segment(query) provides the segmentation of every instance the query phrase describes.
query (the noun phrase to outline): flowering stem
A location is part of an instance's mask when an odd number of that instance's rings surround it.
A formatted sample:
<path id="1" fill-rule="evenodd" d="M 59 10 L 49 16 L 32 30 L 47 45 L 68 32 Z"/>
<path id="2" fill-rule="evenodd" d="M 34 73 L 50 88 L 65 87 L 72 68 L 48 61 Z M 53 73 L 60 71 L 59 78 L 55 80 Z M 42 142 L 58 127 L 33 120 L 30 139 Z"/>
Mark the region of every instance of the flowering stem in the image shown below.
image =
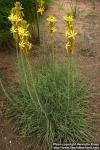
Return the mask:
<path id="1" fill-rule="evenodd" d="M 71 66 L 70 62 L 71 64 L 71 58 L 72 57 L 68 56 L 68 104 L 69 106 L 70 94 L 70 76 Z"/>
<path id="2" fill-rule="evenodd" d="M 16 43 L 16 53 L 17 57 L 18 67 L 20 67 L 20 63 L 19 56 L 19 46 L 17 42 Z"/>
<path id="3" fill-rule="evenodd" d="M 69 0 L 70 6 L 74 17 L 76 18 L 76 16 L 77 10 L 78 0 L 75 1 L 75 6 L 73 0 Z"/>
<path id="4" fill-rule="evenodd" d="M 52 61 L 54 67 L 55 65 L 55 49 L 56 48 L 52 47 Z"/>
<path id="5" fill-rule="evenodd" d="M 36 104 L 34 100 L 30 91 L 29 85 L 28 82 L 27 75 L 25 67 L 26 66 L 24 56 L 21 51 L 21 58 L 22 68 L 24 72 L 24 74 L 25 80 L 28 92 L 31 99 L 32 100 L 33 100 L 35 107 L 36 105 Z M 25 55 L 25 57 L 26 57 L 26 56 Z"/>
<path id="6" fill-rule="evenodd" d="M 18 58 L 19 53 L 18 55 L 19 52 L 18 51 L 19 47 L 18 49 L 18 43 L 16 41 L 16 48 L 17 60 L 19 57 Z"/>

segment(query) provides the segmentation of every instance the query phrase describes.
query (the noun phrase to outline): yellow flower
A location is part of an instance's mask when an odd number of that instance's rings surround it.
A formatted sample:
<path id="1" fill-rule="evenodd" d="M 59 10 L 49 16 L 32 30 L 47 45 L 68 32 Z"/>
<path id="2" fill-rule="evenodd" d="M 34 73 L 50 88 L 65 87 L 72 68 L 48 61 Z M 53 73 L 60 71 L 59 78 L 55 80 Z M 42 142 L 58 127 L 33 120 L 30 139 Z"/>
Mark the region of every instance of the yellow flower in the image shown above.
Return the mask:
<path id="1" fill-rule="evenodd" d="M 17 23 L 21 21 L 22 21 L 22 17 L 21 19 L 19 16 L 11 14 L 8 18 L 12 23 L 16 22 Z"/>
<path id="2" fill-rule="evenodd" d="M 43 15 L 44 9 L 44 1 L 42 0 L 37 0 L 38 5 L 38 9 L 37 12 L 41 14 L 42 15 Z"/>
<path id="3" fill-rule="evenodd" d="M 55 17 L 53 16 L 49 16 L 47 19 L 48 23 L 55 23 L 57 21 Z"/>
<path id="4" fill-rule="evenodd" d="M 52 27 L 51 31 L 52 29 L 52 33 L 54 33 L 58 30 L 54 27 Z"/>
<path id="5" fill-rule="evenodd" d="M 65 47 L 67 50 L 70 46 L 69 42 L 68 42 Z"/>
<path id="6" fill-rule="evenodd" d="M 31 43 L 27 43 L 29 44 L 27 45 L 29 50 L 32 48 L 32 44 Z"/>
<path id="7" fill-rule="evenodd" d="M 32 44 L 28 41 L 27 42 L 21 41 L 19 44 L 19 46 L 21 50 L 24 54 L 28 54 L 29 50 L 32 48 Z"/>
<path id="8" fill-rule="evenodd" d="M 28 37 L 30 36 L 29 30 L 28 32 L 26 29 L 25 29 L 21 27 L 20 28 L 19 26 L 18 31 L 19 36 L 25 37 L 23 36 Z"/>
<path id="9" fill-rule="evenodd" d="M 67 22 L 73 22 L 73 16 L 69 16 L 67 15 L 62 18 Z"/>
<path id="10" fill-rule="evenodd" d="M 37 12 L 41 14 L 42 15 L 44 11 L 44 7 L 39 7 L 41 8 L 38 8 Z"/>
<path id="11" fill-rule="evenodd" d="M 19 46 L 21 49 L 25 48 L 25 42 L 21 41 L 19 44 Z"/>
<path id="12" fill-rule="evenodd" d="M 18 34 L 22 36 L 24 35 L 25 31 L 25 29 L 21 27 L 19 27 L 18 30 Z"/>
<path id="13" fill-rule="evenodd" d="M 22 20 L 21 23 L 21 27 L 25 28 L 24 29 L 28 30 L 29 26 L 29 25 L 26 20 Z"/>
<path id="14" fill-rule="evenodd" d="M 14 26 L 12 26 L 10 30 L 12 33 L 17 33 L 17 28 Z"/>
<path id="15" fill-rule="evenodd" d="M 75 39 L 75 37 L 77 33 L 74 32 L 74 30 L 70 30 L 66 32 L 66 36 L 67 38 L 71 38 Z"/>

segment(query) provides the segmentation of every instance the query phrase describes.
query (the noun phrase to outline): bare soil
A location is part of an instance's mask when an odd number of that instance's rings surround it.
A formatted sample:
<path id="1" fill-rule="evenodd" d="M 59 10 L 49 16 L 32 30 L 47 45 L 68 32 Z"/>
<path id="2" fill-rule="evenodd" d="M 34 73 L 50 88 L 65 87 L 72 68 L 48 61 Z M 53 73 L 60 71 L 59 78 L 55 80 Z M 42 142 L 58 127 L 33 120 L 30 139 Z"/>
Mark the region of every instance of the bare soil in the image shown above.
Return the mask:
<path id="1" fill-rule="evenodd" d="M 91 126 L 94 130 L 94 136 L 92 140 L 89 142 L 93 142 L 100 143 L 100 0 L 96 0 L 96 5 L 95 9 L 93 9 L 91 4 L 91 0 L 79 0 L 77 14 L 77 16 L 75 20 L 75 29 L 77 33 L 76 41 L 76 45 L 75 52 L 73 57 L 77 70 L 85 77 L 91 88 L 92 94 L 90 99 L 94 102 L 94 106 L 95 107 L 91 108 L 90 115 L 92 115 L 94 119 L 93 118 L 93 123 Z M 19 137 L 17 133 L 14 132 L 14 123 L 9 121 L 9 119 L 5 117 L 5 113 L 7 108 L 7 101 L 1 89 L 0 90 L 0 150 L 32 150 L 37 148 L 34 146 L 36 142 L 35 138 L 31 137 Z M 66 41 L 64 33 L 65 33 L 65 26 L 63 21 L 63 17 L 66 13 L 70 7 L 69 2 L 68 0 L 55 0 L 55 1 L 49 8 L 46 12 L 43 18 L 41 25 L 41 32 L 45 30 L 44 38 L 47 42 L 51 40 L 47 33 L 47 28 L 46 17 L 49 15 L 54 15 L 56 16 L 58 21 L 57 26 L 58 31 L 55 36 L 54 41 L 54 42 L 56 46 L 56 56 L 58 61 L 64 61 L 67 59 L 65 47 L 65 43 Z M 6 84 L 12 85 L 16 84 L 16 73 L 17 69 L 16 58 L 15 52 L 0 50 L 0 78 L 4 80 Z M 35 61 L 37 64 L 39 56 L 34 56 Z M 94 16 L 89 14 L 93 11 L 96 15 Z M 87 39 L 89 40 L 85 40 L 85 38 Z"/>

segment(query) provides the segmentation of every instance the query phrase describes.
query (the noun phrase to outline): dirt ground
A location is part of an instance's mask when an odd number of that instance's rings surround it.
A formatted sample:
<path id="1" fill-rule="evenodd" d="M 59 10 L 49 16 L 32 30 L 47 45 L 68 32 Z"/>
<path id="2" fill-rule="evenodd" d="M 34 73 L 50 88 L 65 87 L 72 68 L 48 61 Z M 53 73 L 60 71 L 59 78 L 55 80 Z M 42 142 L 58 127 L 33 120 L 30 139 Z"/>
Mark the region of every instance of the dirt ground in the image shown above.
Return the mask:
<path id="1" fill-rule="evenodd" d="M 94 107 L 92 108 L 90 113 L 93 117 L 93 123 L 91 126 L 94 130 L 94 136 L 92 140 L 90 141 L 93 142 L 100 143 L 100 0 L 96 0 L 96 5 L 95 9 L 93 9 L 91 4 L 91 0 L 79 0 L 78 7 L 78 11 L 75 23 L 75 29 L 77 33 L 76 41 L 76 45 L 75 52 L 73 57 L 77 70 L 85 76 L 89 84 L 92 92 L 91 99 L 94 103 Z M 14 123 L 9 121 L 9 119 L 5 117 L 4 118 L 7 107 L 7 101 L 0 88 L 0 150 L 31 150 L 36 149 L 34 145 L 35 141 L 34 138 L 30 137 L 19 137 L 17 133 L 14 132 Z M 54 42 L 56 47 L 56 56 L 59 61 L 63 61 L 67 59 L 66 55 L 65 44 L 66 41 L 64 33 L 65 33 L 65 26 L 63 21 L 63 17 L 68 10 L 70 5 L 68 0 L 55 0 L 55 1 L 49 8 L 44 15 L 41 27 L 45 28 L 42 30 L 47 30 L 47 24 L 45 20 L 47 16 L 52 14 L 56 16 L 58 21 L 57 26 L 58 31 L 55 36 Z M 13 85 L 11 84 L 16 84 L 16 79 L 15 74 L 17 70 L 16 65 L 16 56 L 14 52 L 11 52 L 6 50 L 0 50 L 0 78 L 2 79 L 8 84 Z M 47 31 L 45 31 L 44 38 L 45 40 L 50 41 L 49 37 L 47 33 Z M 35 56 L 34 59 L 38 60 L 39 55 L 38 57 L 37 55 L 35 59 Z M 94 12 L 95 15 L 91 15 L 91 12 Z"/>

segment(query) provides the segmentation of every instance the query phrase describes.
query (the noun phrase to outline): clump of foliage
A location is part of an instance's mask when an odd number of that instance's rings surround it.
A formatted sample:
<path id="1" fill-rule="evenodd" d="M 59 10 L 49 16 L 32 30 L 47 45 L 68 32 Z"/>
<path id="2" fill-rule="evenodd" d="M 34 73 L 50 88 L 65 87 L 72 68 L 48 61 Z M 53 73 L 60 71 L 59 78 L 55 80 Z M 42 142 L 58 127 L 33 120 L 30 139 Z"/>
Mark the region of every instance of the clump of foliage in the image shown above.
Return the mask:
<path id="1" fill-rule="evenodd" d="M 96 8 L 96 0 L 92 0 L 91 2 L 93 10 L 94 9 Z"/>
<path id="2" fill-rule="evenodd" d="M 10 102 L 10 110 L 11 116 L 17 118 L 18 127 L 21 134 L 24 135 L 34 134 L 35 135 L 39 138 L 45 143 L 47 143 L 51 148 L 52 142 L 71 142 L 80 141 L 82 142 L 88 140 L 89 136 L 88 121 L 87 109 L 89 108 L 89 103 L 88 99 L 89 95 L 87 87 L 82 78 L 75 71 L 72 64 L 70 63 L 66 65 L 61 66 L 56 64 L 56 66 L 51 66 L 53 65 L 39 67 L 39 69 L 34 68 L 32 72 L 31 67 L 24 57 L 24 59 L 22 58 L 24 62 L 24 69 L 23 66 L 21 68 L 19 84 L 18 90 L 16 92 L 16 88 L 13 88 L 10 93 L 9 104 Z"/>

